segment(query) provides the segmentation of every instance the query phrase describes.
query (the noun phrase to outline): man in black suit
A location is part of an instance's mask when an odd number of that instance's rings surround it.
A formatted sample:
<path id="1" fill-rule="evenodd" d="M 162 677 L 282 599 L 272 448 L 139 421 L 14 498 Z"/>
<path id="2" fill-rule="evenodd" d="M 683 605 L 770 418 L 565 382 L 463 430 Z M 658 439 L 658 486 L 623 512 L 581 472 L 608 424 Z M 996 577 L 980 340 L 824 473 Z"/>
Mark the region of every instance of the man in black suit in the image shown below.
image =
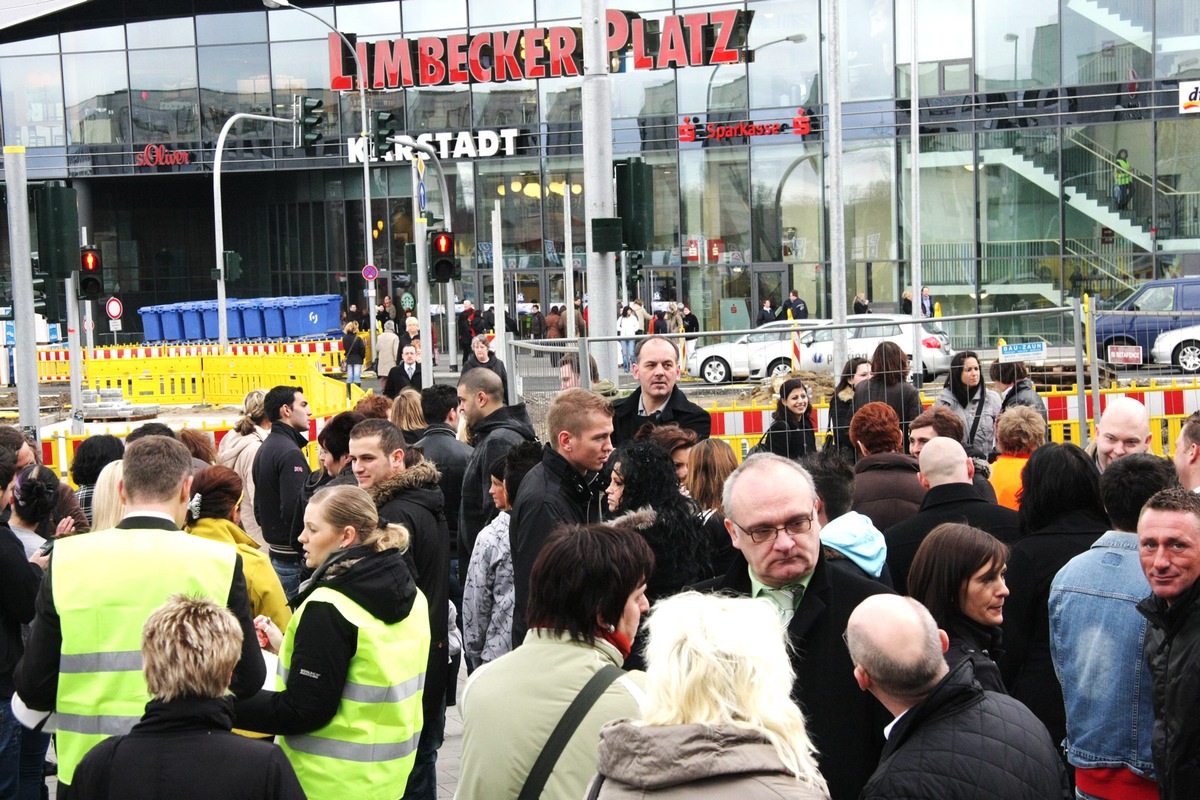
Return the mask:
<path id="1" fill-rule="evenodd" d="M 680 373 L 679 349 L 675 341 L 664 336 L 652 336 L 639 341 L 635 351 L 634 375 L 640 386 L 633 393 L 614 404 L 612 443 L 616 446 L 633 439 L 636 433 L 647 421 L 657 425 L 675 422 L 682 428 L 694 431 L 699 439 L 708 439 L 711 429 L 711 417 L 709 413 L 689 400 L 677 384 Z"/>
<path id="2" fill-rule="evenodd" d="M 974 463 L 960 443 L 954 439 L 939 436 L 925 443 L 919 454 L 920 472 L 917 479 L 928 489 L 919 511 L 909 519 L 889 527 L 884 533 L 887 544 L 887 560 L 895 589 L 902 594 L 907 593 L 907 577 L 916 551 L 927 534 L 937 525 L 949 522 L 964 523 L 988 532 L 1007 544 L 1013 544 L 1019 536 L 1018 513 L 983 499 L 972 485 Z"/>
<path id="3" fill-rule="evenodd" d="M 881 708 L 855 683 L 853 666 L 842 638 L 852 611 L 868 596 L 891 591 L 864 576 L 831 570 L 823 554 L 817 517 L 819 502 L 811 476 L 793 461 L 769 454 L 751 456 L 729 476 L 725 486 L 726 526 L 734 546 L 744 558 L 736 558 L 726 575 L 713 584 L 713 589 L 751 597 L 765 597 L 775 603 L 787 628 L 796 678 L 791 693 L 807 714 L 809 733 L 819 754 L 820 770 L 827 780 L 832 800 L 855 800 L 876 766 L 884 743 L 883 729 L 888 720 Z"/>
<path id="4" fill-rule="evenodd" d="M 422 377 L 420 364 L 417 360 L 416 348 L 411 344 L 403 346 L 401 357 L 402 361 L 388 373 L 383 390 L 384 396 L 394 399 L 404 388 L 411 387 L 418 391 L 422 390 Z"/>

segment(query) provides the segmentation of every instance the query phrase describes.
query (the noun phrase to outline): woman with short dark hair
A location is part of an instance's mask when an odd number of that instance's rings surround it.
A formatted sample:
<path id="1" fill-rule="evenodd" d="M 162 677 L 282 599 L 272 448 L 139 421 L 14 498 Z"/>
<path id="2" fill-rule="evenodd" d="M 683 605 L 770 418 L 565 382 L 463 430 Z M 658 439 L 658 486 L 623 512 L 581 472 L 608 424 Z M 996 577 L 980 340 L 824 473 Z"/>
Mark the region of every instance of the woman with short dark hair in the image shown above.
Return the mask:
<path id="1" fill-rule="evenodd" d="M 102 469 L 113 461 L 120 460 L 124 452 L 124 442 L 118 437 L 106 434 L 93 436 L 84 439 L 76 450 L 71 465 L 71 478 L 78 487 L 75 493 L 80 507 L 91 523 L 92 520 L 92 500 L 96 482 Z"/>
<path id="2" fill-rule="evenodd" d="M 1051 663 L 1048 606 L 1050 585 L 1056 573 L 1072 558 L 1088 549 L 1110 526 L 1099 492 L 1099 474 L 1091 458 L 1076 445 L 1048 443 L 1033 452 L 1022 474 L 1022 495 L 1018 515 L 1021 537 L 1012 547 L 1009 559 L 1008 584 L 1011 594 L 1007 601 L 1003 625 L 1006 652 L 1000 663 L 1004 681 L 1011 695 L 1026 704 L 1046 725 L 1054 742 L 1065 738 L 1065 712 L 1061 689 Z"/>
<path id="3" fill-rule="evenodd" d="M 1005 599 L 1009 594 L 1005 580 L 1009 548 L 990 534 L 965 524 L 945 523 L 934 528 L 925 538 L 915 554 L 908 576 L 908 593 L 928 609 L 940 628 L 946 632 L 950 641 L 945 657 L 951 669 L 964 660 L 972 660 L 976 678 L 986 690 L 1006 692 L 996 661 L 1003 654 L 999 649 Z"/>
<path id="4" fill-rule="evenodd" d="M 911 421 L 923 411 L 919 392 L 908 380 L 909 360 L 901 348 L 892 341 L 882 341 L 876 348 L 871 359 L 871 379 L 859 382 L 855 387 L 853 409 L 855 415 L 865 405 L 872 402 L 884 402 L 895 412 L 902 438 L 902 452 L 908 453 L 908 432 Z"/>
<path id="5" fill-rule="evenodd" d="M 546 797 L 582 797 L 596 768 L 599 728 L 610 719 L 638 716 L 645 675 L 620 671 L 647 606 L 644 590 L 654 567 L 654 555 L 643 537 L 634 531 L 611 525 L 561 526 L 550 533 L 532 568 L 527 618 L 530 627 L 522 646 L 475 671 L 458 703 L 464 721 L 461 768 L 457 796 L 461 800 L 518 796 L 563 714 L 590 680 L 608 681 L 590 710 L 570 735 L 544 783 Z M 541 787 L 529 785 L 532 796 L 542 796 Z"/>

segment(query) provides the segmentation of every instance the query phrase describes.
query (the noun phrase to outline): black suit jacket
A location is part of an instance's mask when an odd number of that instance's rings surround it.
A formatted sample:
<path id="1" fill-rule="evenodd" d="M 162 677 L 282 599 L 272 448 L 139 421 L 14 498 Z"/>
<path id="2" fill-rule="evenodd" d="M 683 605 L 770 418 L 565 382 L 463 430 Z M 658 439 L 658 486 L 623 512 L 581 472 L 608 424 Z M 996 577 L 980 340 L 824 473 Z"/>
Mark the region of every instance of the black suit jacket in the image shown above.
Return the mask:
<path id="1" fill-rule="evenodd" d="M 684 393 L 677 385 L 660 411 L 657 424 L 676 423 L 682 428 L 694 431 L 699 439 L 708 439 L 711 431 L 711 415 L 701 407 L 689 401 Z M 612 440 L 614 445 L 619 445 L 627 441 L 632 441 L 638 429 L 651 418 L 639 414 L 639 407 L 642 391 L 640 387 L 630 395 L 614 403 L 613 430 Z"/>
<path id="2" fill-rule="evenodd" d="M 983 499 L 972 484 L 954 483 L 931 487 L 927 492 L 918 512 L 908 519 L 885 529 L 884 534 L 887 546 L 887 561 L 896 591 L 902 594 L 908 594 L 907 579 L 915 553 L 926 536 L 937 525 L 948 522 L 965 523 L 988 532 L 1010 546 L 1019 538 L 1018 512 Z"/>
<path id="3" fill-rule="evenodd" d="M 817 749 L 821 773 L 826 777 L 832 800 L 855 800 L 876 768 L 884 744 L 883 729 L 892 718 L 870 693 L 860 690 L 853 674 L 854 667 L 842 637 L 851 613 L 867 596 L 892 592 L 878 582 L 842 571 L 832 571 L 821 553 L 806 591 L 788 627 L 792 664 L 796 674 L 792 695 L 805 711 L 809 733 Z M 718 590 L 748 597 L 751 587 L 747 561 L 738 553 L 728 573 L 711 586 Z"/>
<path id="4" fill-rule="evenodd" d="M 405 366 L 402 362 L 388 372 L 383 390 L 384 395 L 393 399 L 405 388 L 411 387 L 420 392 L 423 387 L 421 368 L 419 364 L 415 366 L 412 378 L 408 377 Z"/>

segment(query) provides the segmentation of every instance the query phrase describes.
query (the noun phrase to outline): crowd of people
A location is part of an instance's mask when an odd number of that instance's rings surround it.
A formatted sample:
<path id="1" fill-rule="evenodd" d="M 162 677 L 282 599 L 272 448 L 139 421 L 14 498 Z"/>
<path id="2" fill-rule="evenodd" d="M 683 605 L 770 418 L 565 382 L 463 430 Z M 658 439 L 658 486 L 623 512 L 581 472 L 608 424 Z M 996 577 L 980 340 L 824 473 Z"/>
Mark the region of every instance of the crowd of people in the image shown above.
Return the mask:
<path id="1" fill-rule="evenodd" d="M 683 394 L 676 337 L 640 337 L 630 357 L 637 388 L 620 400 L 578 387 L 578 360 L 550 405 L 541 442 L 523 402 L 509 402 L 505 370 L 480 336 L 456 386 L 412 381 L 411 341 L 403 347 L 394 395 L 371 395 L 320 427 L 316 472 L 304 455 L 312 424 L 302 386 L 278 386 L 246 395 L 243 419 L 219 441 L 148 422 L 121 439 L 97 435 L 82 442 L 71 467 L 75 491 L 44 466 L 19 429 L 0 426 L 0 618 L 3 622 L 0 798 L 39 798 L 50 735 L 54 731 L 60 797 L 434 798 L 447 706 L 457 704 L 464 723 L 458 794 L 463 800 L 540 797 L 1061 798 L 1186 798 L 1195 790 L 1200 728 L 1194 717 L 1200 622 L 1200 413 L 1182 422 L 1172 461 L 1153 455 L 1149 412 L 1131 396 L 1108 400 L 1088 449 L 1047 441 L 1047 412 L 1022 364 L 992 364 L 990 389 L 977 353 L 959 352 L 935 405 L 922 409 L 903 352 L 891 343 L 845 365 L 821 427 L 810 388 L 794 377 L 781 383 L 773 423 L 744 460 L 711 434 L 710 416 Z"/>

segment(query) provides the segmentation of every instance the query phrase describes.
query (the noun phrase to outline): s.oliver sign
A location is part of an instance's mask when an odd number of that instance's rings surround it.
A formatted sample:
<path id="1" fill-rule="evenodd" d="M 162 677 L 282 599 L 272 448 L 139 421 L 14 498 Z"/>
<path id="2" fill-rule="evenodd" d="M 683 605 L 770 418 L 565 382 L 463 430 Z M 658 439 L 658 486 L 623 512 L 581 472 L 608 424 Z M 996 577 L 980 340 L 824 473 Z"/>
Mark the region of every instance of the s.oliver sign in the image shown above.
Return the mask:
<path id="1" fill-rule="evenodd" d="M 411 39 L 404 38 L 356 43 L 358 59 L 367 68 L 368 89 L 384 89 L 514 81 L 583 75 L 582 31 L 577 27 L 551 26 Z M 630 51 L 633 69 L 653 69 L 730 64 L 751 60 L 745 39 L 755 12 L 731 9 L 666 16 L 660 21 L 643 19 L 635 14 L 611 9 L 607 11 L 607 49 L 611 55 Z M 355 74 L 345 74 L 341 36 L 331 32 L 328 41 L 332 91 L 354 89 Z"/>

